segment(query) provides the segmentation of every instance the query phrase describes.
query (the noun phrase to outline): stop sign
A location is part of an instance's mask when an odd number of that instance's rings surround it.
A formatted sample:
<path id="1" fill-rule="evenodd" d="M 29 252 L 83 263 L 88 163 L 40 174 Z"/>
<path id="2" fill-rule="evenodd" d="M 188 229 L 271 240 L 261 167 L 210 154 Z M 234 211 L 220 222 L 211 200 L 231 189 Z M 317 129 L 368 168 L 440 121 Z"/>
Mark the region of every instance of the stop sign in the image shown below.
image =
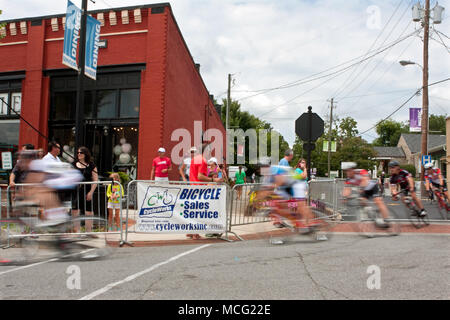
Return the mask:
<path id="1" fill-rule="evenodd" d="M 311 112 L 305 113 L 296 120 L 295 129 L 296 134 L 300 137 L 301 140 L 306 141 L 315 141 L 323 135 L 324 131 L 324 121 L 317 114 Z"/>

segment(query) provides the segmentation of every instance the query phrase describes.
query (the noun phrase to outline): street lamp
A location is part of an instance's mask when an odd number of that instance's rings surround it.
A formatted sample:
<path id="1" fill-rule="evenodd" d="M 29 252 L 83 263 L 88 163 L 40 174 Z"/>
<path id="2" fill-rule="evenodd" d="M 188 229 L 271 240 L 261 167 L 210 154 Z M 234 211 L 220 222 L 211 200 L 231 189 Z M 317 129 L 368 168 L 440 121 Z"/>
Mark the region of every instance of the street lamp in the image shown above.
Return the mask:
<path id="1" fill-rule="evenodd" d="M 422 70 L 423 72 L 423 67 L 419 64 L 415 62 L 411 61 L 402 60 L 398 62 L 403 66 L 411 65 L 415 65 L 419 66 Z"/>

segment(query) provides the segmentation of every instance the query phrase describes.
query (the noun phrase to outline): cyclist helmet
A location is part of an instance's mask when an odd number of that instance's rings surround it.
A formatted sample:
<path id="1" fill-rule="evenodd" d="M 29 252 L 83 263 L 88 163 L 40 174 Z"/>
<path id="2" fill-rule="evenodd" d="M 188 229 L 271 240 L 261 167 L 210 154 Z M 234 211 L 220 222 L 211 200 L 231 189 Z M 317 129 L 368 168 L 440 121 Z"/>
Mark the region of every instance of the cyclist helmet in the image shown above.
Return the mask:
<path id="1" fill-rule="evenodd" d="M 396 161 L 392 161 L 389 163 L 389 167 L 391 168 L 396 167 L 401 165 Z"/>
<path id="2" fill-rule="evenodd" d="M 342 169 L 344 170 L 355 169 L 357 166 L 358 165 L 354 162 L 347 162 L 349 163 L 345 163 L 342 165 Z"/>
<path id="3" fill-rule="evenodd" d="M 433 168 L 433 164 L 430 162 L 424 165 L 425 170 L 426 169 L 429 169 Z"/>

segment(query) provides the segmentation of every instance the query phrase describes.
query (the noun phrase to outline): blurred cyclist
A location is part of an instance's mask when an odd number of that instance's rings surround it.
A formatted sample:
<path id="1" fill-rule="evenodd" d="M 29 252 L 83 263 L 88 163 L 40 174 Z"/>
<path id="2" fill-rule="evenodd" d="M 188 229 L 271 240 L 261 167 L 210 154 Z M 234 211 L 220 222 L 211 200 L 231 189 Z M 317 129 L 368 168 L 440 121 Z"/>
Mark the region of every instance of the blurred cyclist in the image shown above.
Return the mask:
<path id="1" fill-rule="evenodd" d="M 390 183 L 391 185 L 391 192 L 394 201 L 398 200 L 398 196 L 400 193 L 396 191 L 397 186 L 400 186 L 402 194 L 401 199 L 404 204 L 404 197 L 410 194 L 417 207 L 421 210 L 420 215 L 422 217 L 426 216 L 427 214 L 421 201 L 417 196 L 415 192 L 415 188 L 414 181 L 411 174 L 407 171 L 400 168 L 400 164 L 396 161 L 389 162 L 389 167 L 391 175 Z"/>
<path id="2" fill-rule="evenodd" d="M 82 175 L 69 164 L 62 162 L 57 162 L 41 160 L 33 160 L 29 166 L 29 171 L 26 179 L 26 183 L 33 184 L 25 190 L 26 198 L 34 202 L 44 209 L 44 220 L 48 220 L 41 223 L 40 226 L 53 226 L 64 222 L 69 219 L 67 208 L 64 208 L 58 195 L 58 191 L 67 190 L 75 188 L 78 182 L 82 180 Z"/>
<path id="3" fill-rule="evenodd" d="M 387 208 L 379 194 L 378 186 L 376 181 L 370 180 L 368 171 L 361 169 L 356 169 L 358 164 L 351 162 L 350 163 L 346 163 L 343 167 L 347 177 L 346 182 L 345 181 L 346 186 L 343 191 L 343 196 L 348 197 L 351 195 L 352 191 L 351 187 L 354 186 L 359 188 L 360 196 L 364 202 L 373 198 L 374 203 L 378 208 L 383 218 L 376 219 L 375 223 L 376 223 L 378 227 L 384 228 L 385 227 L 389 227 L 389 224 L 383 219 L 388 219 L 389 217 L 388 209 Z"/>
<path id="4" fill-rule="evenodd" d="M 292 168 L 283 166 L 270 166 L 270 175 L 267 181 L 267 187 L 271 189 L 273 193 L 286 200 L 292 200 L 297 203 L 298 212 L 306 221 L 306 227 L 312 226 L 317 223 L 314 219 L 314 216 L 309 208 L 305 204 L 304 202 L 306 198 L 306 189 L 305 185 L 302 181 L 295 179 L 296 175 Z M 292 221 L 295 227 L 299 228 L 304 226 L 297 220 L 299 219 L 288 210 L 288 208 L 275 210 L 277 214 Z"/>
<path id="5" fill-rule="evenodd" d="M 441 189 L 447 200 L 450 200 L 448 195 L 448 191 L 447 187 L 440 170 L 439 168 L 433 168 L 433 164 L 431 162 L 426 164 L 425 163 L 424 169 L 425 167 L 425 186 L 427 191 L 431 191 L 429 190 L 434 187 L 434 188 Z"/>

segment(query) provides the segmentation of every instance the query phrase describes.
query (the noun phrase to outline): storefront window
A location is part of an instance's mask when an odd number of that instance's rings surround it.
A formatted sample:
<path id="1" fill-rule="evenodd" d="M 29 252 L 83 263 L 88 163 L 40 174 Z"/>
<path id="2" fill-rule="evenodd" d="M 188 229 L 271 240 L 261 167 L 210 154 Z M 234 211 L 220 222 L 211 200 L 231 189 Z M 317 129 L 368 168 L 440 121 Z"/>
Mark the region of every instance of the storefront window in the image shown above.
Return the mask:
<path id="1" fill-rule="evenodd" d="M 114 90 L 105 90 L 103 91 L 98 91 L 97 94 L 97 118 L 100 119 L 106 119 L 115 118 L 117 117 L 116 106 L 116 91 Z"/>
<path id="2" fill-rule="evenodd" d="M 138 118 L 139 116 L 140 94 L 140 90 L 138 89 L 130 89 L 126 90 L 121 90 L 120 95 L 121 95 L 120 104 L 120 117 L 123 118 Z"/>
<path id="3" fill-rule="evenodd" d="M 76 103 L 76 92 L 59 92 L 54 94 L 53 109 L 53 120 L 70 120 L 75 119 Z"/>
<path id="4" fill-rule="evenodd" d="M 0 93 L 0 115 L 6 116 L 7 114 L 8 116 L 8 105 L 7 105 L 9 102 L 9 95 L 6 93 Z"/>
<path id="5" fill-rule="evenodd" d="M 64 127 L 62 128 L 54 128 L 52 131 L 52 138 L 59 143 L 63 148 L 61 151 L 60 157 L 66 162 L 73 163 L 74 159 L 74 152 L 75 142 L 74 129 L 71 127 Z"/>
<path id="6" fill-rule="evenodd" d="M 20 113 L 21 111 L 21 102 L 22 94 L 20 93 L 12 93 L 12 107 L 15 112 Z"/>
<path id="7" fill-rule="evenodd" d="M 20 121 L 18 120 L 0 120 L 0 144 L 5 144 L 18 145 L 19 141 L 19 131 Z"/>
<path id="8" fill-rule="evenodd" d="M 94 102 L 95 104 L 94 97 L 94 92 L 92 91 L 86 91 L 84 97 L 84 115 L 86 119 L 90 119 L 94 117 Z"/>
<path id="9" fill-rule="evenodd" d="M 127 173 L 131 179 L 136 179 L 137 154 L 138 150 L 138 126 L 134 127 L 113 127 L 112 133 L 113 137 L 114 146 L 113 150 L 114 156 L 114 160 L 113 171 L 121 171 Z"/>

